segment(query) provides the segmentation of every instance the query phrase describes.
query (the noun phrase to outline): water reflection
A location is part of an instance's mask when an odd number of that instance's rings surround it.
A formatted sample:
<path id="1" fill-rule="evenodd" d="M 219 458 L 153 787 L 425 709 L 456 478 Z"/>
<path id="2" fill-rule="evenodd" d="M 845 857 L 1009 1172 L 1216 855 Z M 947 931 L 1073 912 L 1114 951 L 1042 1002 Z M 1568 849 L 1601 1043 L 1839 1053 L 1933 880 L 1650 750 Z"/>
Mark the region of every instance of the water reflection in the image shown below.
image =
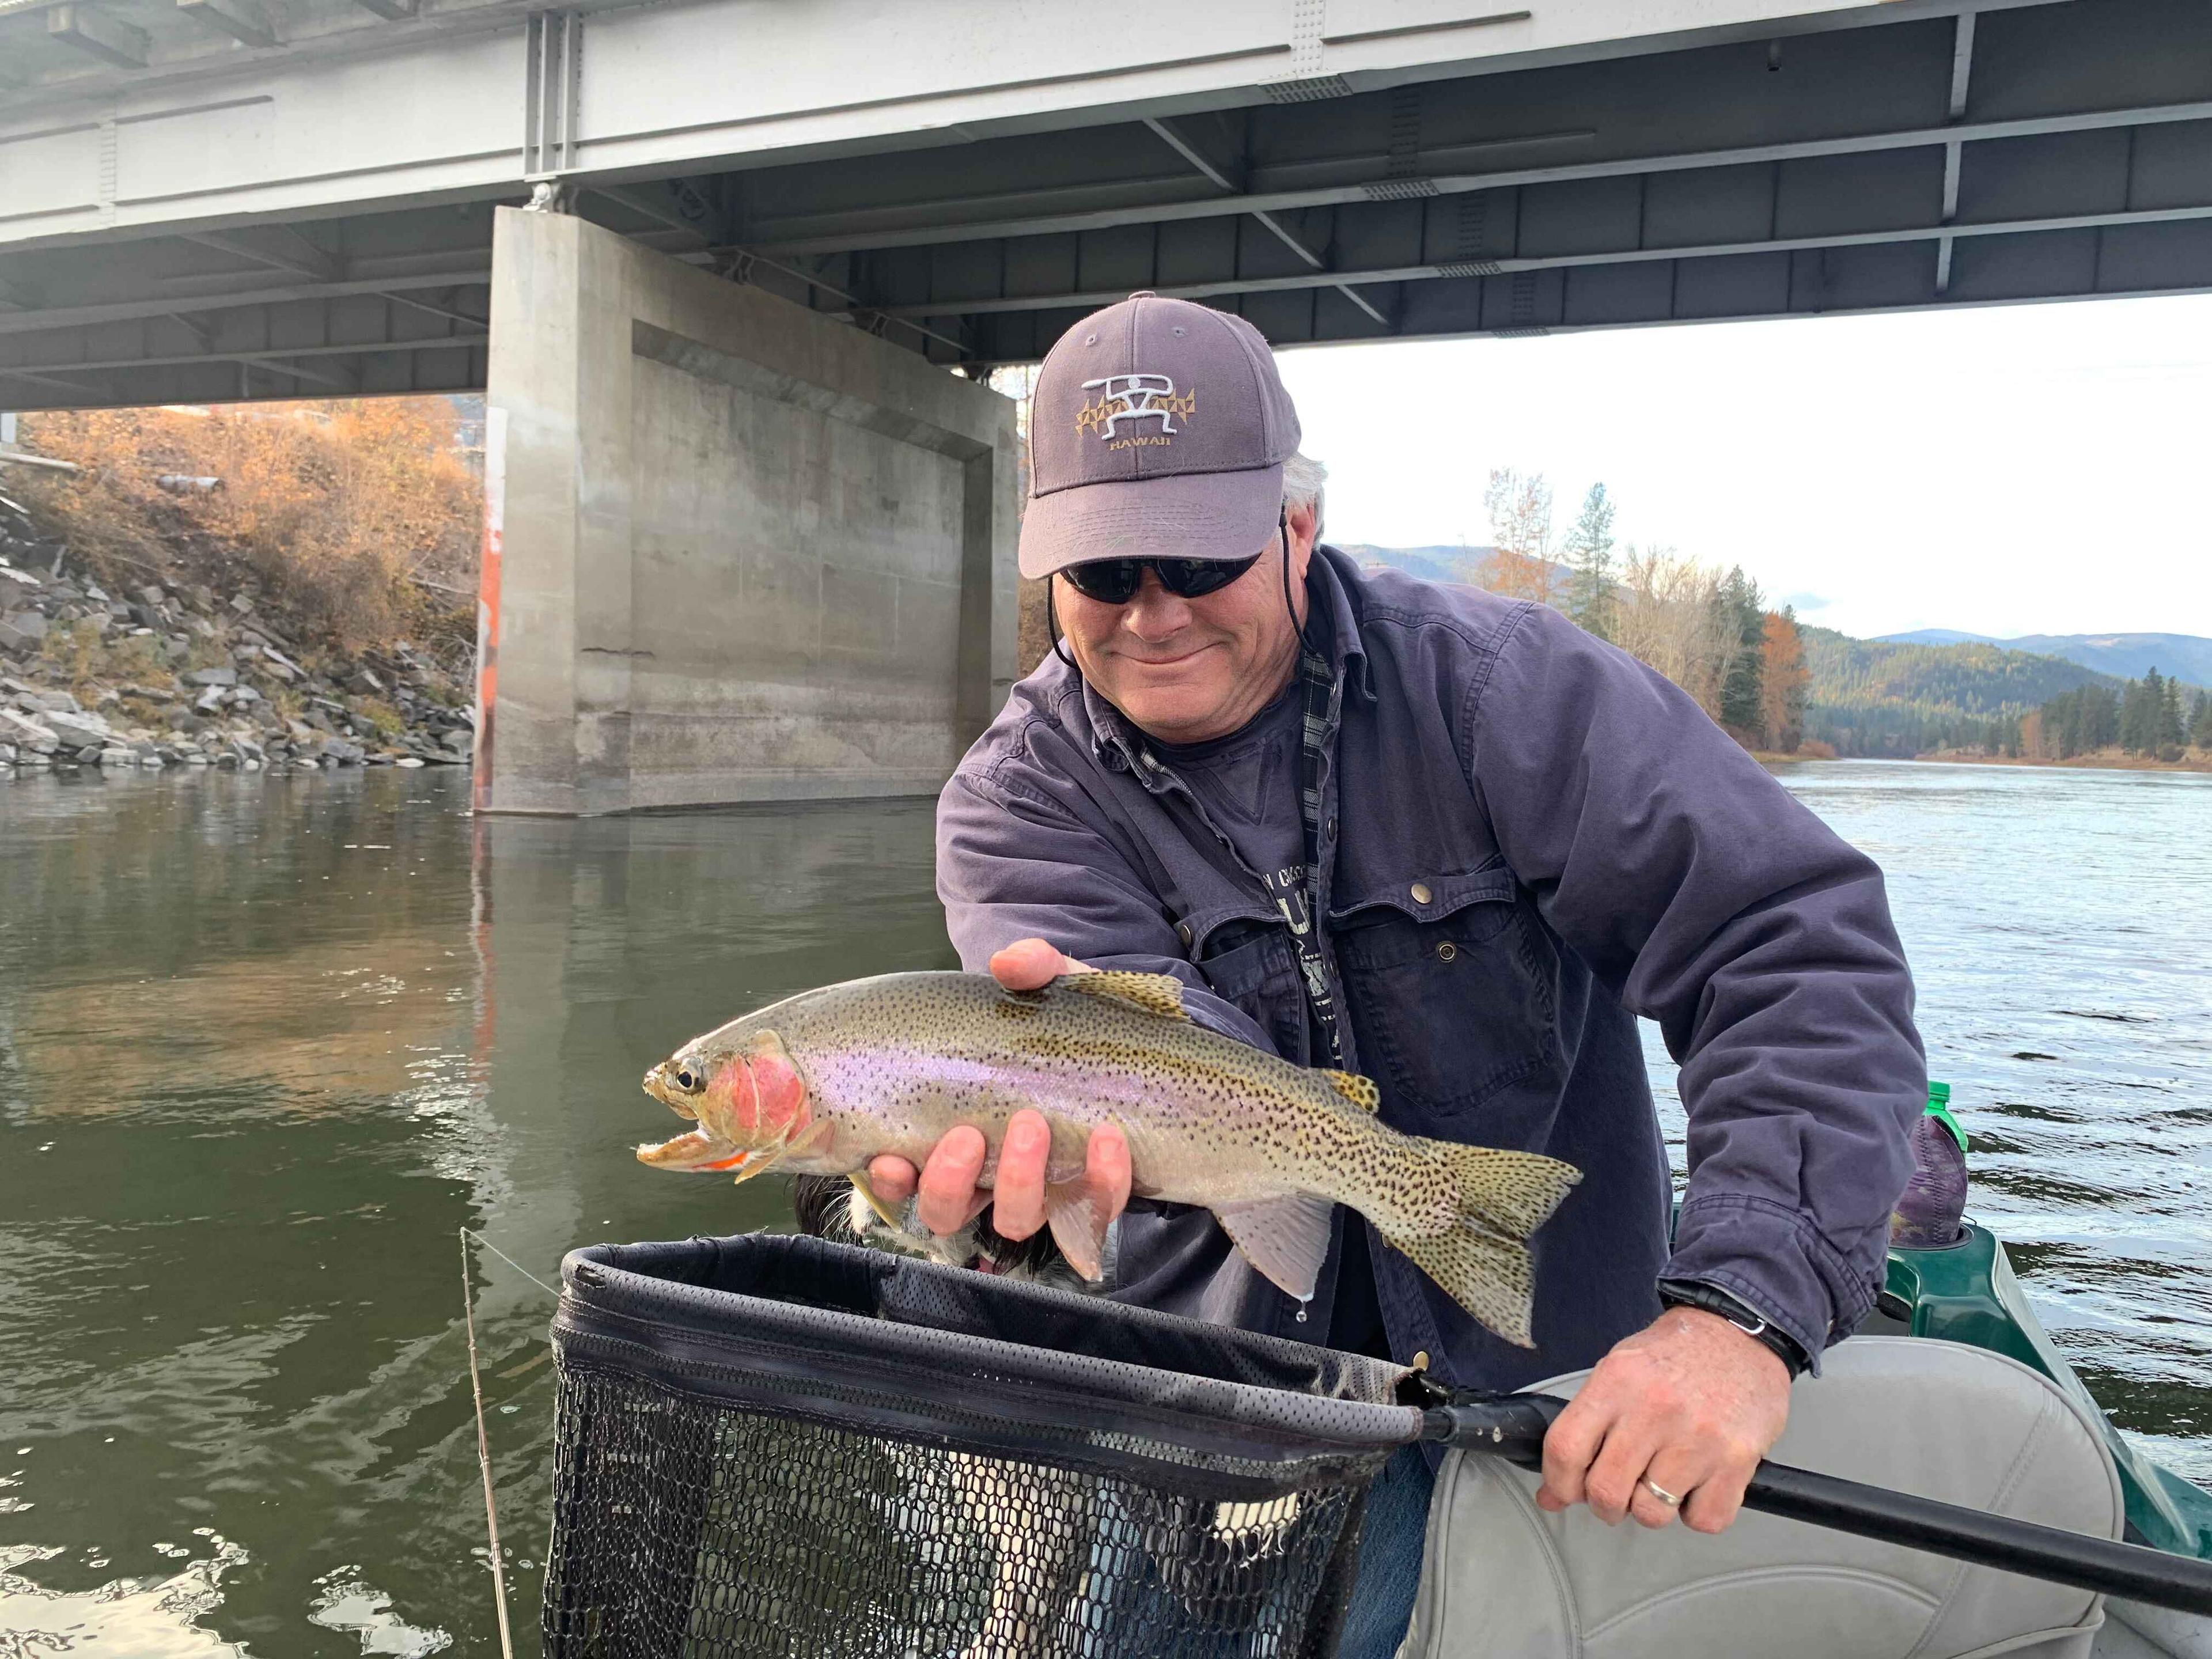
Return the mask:
<path id="1" fill-rule="evenodd" d="M 781 1193 L 645 1171 L 628 1147 L 666 1127 L 636 1079 L 680 1039 L 772 996 L 854 973 L 950 963 L 930 884 L 926 804 L 587 823 L 469 820 L 462 781 L 427 773 L 283 780 L 206 774 L 94 791 L 37 779 L 0 792 L 0 1343 L 13 1362 L 0 1370 L 0 1650 L 30 1650 L 51 1632 L 135 1653 L 484 1651 L 494 1638 L 460 1315 L 463 1224 L 550 1282 L 562 1251 L 580 1242 L 729 1230 L 781 1220 Z M 546 1512 L 548 1297 L 489 1255 L 472 1274 L 517 1626 L 532 1630 Z"/>
<path id="2" fill-rule="evenodd" d="M 951 963 L 932 890 L 927 804 L 857 805 L 573 823 L 468 818 L 465 778 L 388 771 L 282 780 L 219 774 L 0 787 L 0 1652 L 88 1648 L 175 1655 L 491 1652 L 495 1640 L 460 1311 L 464 1225 L 522 1267 L 483 1252 L 471 1269 L 516 1628 L 530 1650 L 547 1516 L 550 1409 L 546 1282 L 573 1245 L 781 1223 L 781 1183 L 673 1177 L 636 1166 L 629 1148 L 671 1127 L 637 1078 L 684 1038 L 778 995 L 861 973 Z M 2003 1232 L 2056 1335 L 2123 1422 L 2179 1465 L 2212 1476 L 2211 1323 L 2194 1288 L 2212 1262 L 2212 991 L 2210 781 L 1849 765 L 1798 769 L 1792 787 L 1889 868 L 1934 1057 L 1975 1137 L 1975 1212 Z"/>

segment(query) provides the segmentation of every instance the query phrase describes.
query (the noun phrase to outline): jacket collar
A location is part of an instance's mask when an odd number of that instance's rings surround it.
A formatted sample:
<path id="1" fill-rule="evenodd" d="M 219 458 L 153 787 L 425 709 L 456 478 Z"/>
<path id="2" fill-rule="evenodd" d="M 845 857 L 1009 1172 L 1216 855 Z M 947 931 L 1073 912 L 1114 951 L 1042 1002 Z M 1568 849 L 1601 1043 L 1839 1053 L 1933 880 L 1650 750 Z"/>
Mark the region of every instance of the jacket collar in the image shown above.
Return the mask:
<path id="1" fill-rule="evenodd" d="M 1308 574 L 1309 592 L 1321 601 L 1328 618 L 1328 636 L 1322 643 L 1337 678 L 1370 700 L 1374 696 L 1370 667 L 1360 634 L 1364 596 L 1357 564 L 1342 551 L 1324 544 L 1317 547 Z M 1145 734 L 1078 672 L 1073 676 L 1078 683 L 1095 757 L 1115 769 L 1127 769 L 1149 787 L 1156 787 L 1153 766 L 1146 764 L 1150 744 Z"/>

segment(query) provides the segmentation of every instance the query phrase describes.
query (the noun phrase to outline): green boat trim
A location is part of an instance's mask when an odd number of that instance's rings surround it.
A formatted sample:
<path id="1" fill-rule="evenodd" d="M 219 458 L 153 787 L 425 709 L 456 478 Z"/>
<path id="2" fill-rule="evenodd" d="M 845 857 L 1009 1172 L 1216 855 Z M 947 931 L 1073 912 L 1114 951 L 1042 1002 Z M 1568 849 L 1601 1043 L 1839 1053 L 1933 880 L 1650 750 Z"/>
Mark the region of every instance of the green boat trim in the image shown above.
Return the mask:
<path id="1" fill-rule="evenodd" d="M 1889 1253 L 1886 1289 L 1863 1331 L 1925 1337 L 1967 1344 L 2008 1356 L 2036 1369 L 2092 1408 L 2101 1423 L 2124 1491 L 2127 1534 L 2131 1540 L 2185 1556 L 2212 1560 L 2212 1494 L 2146 1456 L 2118 1431 L 2055 1347 L 2036 1318 L 1999 1240 L 1984 1228 L 1968 1223 L 1959 1243 L 1934 1250 L 1893 1249 Z"/>

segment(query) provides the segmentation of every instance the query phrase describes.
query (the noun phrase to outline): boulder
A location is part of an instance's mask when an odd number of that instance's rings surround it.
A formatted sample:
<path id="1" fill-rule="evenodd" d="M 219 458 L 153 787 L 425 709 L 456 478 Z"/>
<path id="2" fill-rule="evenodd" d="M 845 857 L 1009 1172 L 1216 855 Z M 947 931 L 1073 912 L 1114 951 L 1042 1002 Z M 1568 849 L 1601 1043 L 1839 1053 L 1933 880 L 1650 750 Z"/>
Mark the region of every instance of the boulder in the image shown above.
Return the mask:
<path id="1" fill-rule="evenodd" d="M 26 751 L 44 754 L 52 752 L 58 747 L 59 739 L 51 727 L 28 716 L 4 708 L 0 708 L 0 736 Z"/>
<path id="2" fill-rule="evenodd" d="M 238 675 L 235 668 L 224 666 L 198 669 L 189 672 L 184 677 L 187 684 L 198 686 L 210 686 L 229 687 L 238 684 Z"/>
<path id="3" fill-rule="evenodd" d="M 139 602 L 149 607 L 157 608 L 162 605 L 166 596 L 162 588 L 156 584 L 148 584 L 136 590 L 135 596 Z"/>
<path id="4" fill-rule="evenodd" d="M 27 650 L 45 638 L 48 625 L 46 617 L 41 611 L 27 610 L 9 614 L 0 619 L 0 649 L 16 651 Z"/>
<path id="5" fill-rule="evenodd" d="M 210 684 L 202 690 L 193 705 L 195 712 L 204 715 L 211 715 L 219 712 L 223 704 L 225 688 Z"/>
<path id="6" fill-rule="evenodd" d="M 111 740 L 112 735 L 106 721 L 99 716 L 80 711 L 73 713 L 47 713 L 44 720 L 64 747 L 88 748 L 95 751 Z"/>

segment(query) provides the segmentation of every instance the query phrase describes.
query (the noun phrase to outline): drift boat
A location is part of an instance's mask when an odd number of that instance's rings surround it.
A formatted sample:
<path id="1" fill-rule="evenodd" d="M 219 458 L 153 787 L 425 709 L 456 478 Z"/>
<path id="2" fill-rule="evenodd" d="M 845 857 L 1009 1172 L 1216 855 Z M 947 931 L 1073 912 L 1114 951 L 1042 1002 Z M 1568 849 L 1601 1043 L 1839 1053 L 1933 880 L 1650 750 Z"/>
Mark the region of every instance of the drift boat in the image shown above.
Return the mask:
<path id="1" fill-rule="evenodd" d="M 2055 1347 L 2034 1316 L 1999 1240 L 1985 1228 L 1968 1223 L 1956 1243 L 1934 1249 L 1891 1249 L 1884 1291 L 1861 1334 L 1929 1338 L 1972 1346 L 2015 1359 L 2044 1376 L 2088 1408 L 2100 1427 L 2124 1495 L 2126 1540 L 2187 1558 L 2212 1561 L 2212 1494 L 2154 1461 L 2121 1436 Z M 2150 1659 L 2151 1656 L 2212 1659 L 2212 1620 L 2114 1599 L 2107 1601 L 2107 1621 L 2091 1650 L 2094 1659 Z"/>
<path id="2" fill-rule="evenodd" d="M 1405 1659 L 1512 1653 L 1518 1659 L 1720 1659 L 1786 1652 L 1791 1659 L 2212 1659 L 2212 1495 L 2148 1459 L 2116 1431 L 2044 1333 L 1992 1233 L 1953 1221 L 1958 1237 L 1942 1249 L 1892 1249 L 1885 1289 L 1868 1322 L 1795 1389 L 1790 1423 L 1734 1527 L 1718 1537 L 1604 1525 L 1582 1510 L 1548 1516 L 1533 1504 L 1544 1429 L 1589 1374 L 1573 1372 L 1516 1395 L 1456 1397 L 1425 1437 L 1448 1443 L 1430 1516 L 1426 1571 Z"/>

